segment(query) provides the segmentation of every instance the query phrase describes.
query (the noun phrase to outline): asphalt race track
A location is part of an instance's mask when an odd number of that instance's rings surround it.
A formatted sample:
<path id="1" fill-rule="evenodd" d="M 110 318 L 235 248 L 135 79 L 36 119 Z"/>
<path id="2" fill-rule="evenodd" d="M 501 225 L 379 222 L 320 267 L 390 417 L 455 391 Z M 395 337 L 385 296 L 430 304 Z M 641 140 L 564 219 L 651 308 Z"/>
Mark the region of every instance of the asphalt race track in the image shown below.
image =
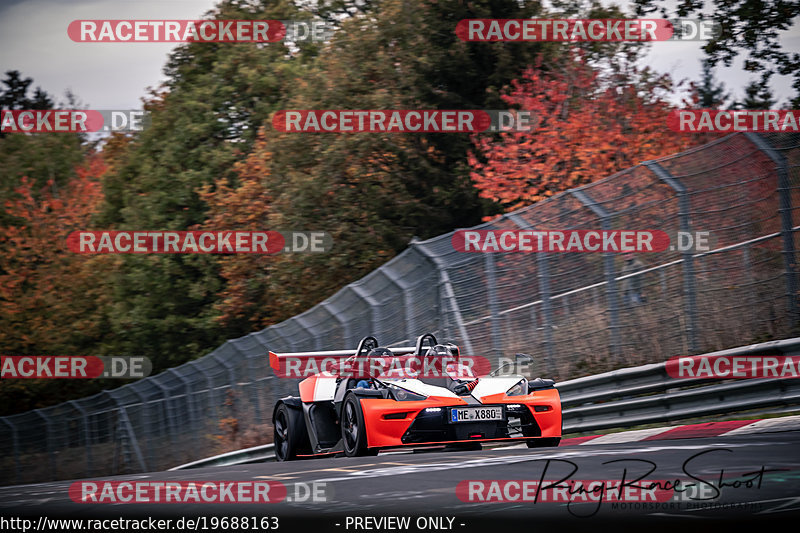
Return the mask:
<path id="1" fill-rule="evenodd" d="M 530 450 L 519 446 L 466 452 L 384 453 L 376 457 L 347 458 L 337 457 L 282 463 L 266 463 L 120 476 L 101 480 L 196 481 L 221 480 L 262 480 L 283 482 L 287 489 L 286 501 L 266 504 L 122 503 L 103 504 L 75 503 L 68 496 L 69 481 L 0 488 L 0 516 L 96 518 L 102 517 L 279 516 L 282 531 L 391 531 L 393 523 L 372 521 L 357 528 L 353 517 L 410 517 L 409 529 L 471 531 L 481 528 L 492 532 L 506 527 L 532 531 L 545 524 L 569 530 L 593 530 L 597 526 L 617 530 L 631 526 L 651 530 L 699 529 L 717 531 L 721 525 L 764 525 L 800 518 L 800 431 L 781 432 L 721 437 L 574 446 Z M 669 501 L 635 503 L 592 500 L 572 503 L 543 501 L 469 502 L 460 500 L 455 489 L 464 480 L 622 480 L 643 477 L 648 480 L 683 480 L 685 492 L 669 491 Z M 295 501 L 309 495 L 305 489 L 314 483 L 324 488 L 326 501 Z M 709 487 L 711 482 L 718 486 L 721 478 L 724 484 L 718 494 Z M 685 485 L 694 482 L 691 491 Z"/>

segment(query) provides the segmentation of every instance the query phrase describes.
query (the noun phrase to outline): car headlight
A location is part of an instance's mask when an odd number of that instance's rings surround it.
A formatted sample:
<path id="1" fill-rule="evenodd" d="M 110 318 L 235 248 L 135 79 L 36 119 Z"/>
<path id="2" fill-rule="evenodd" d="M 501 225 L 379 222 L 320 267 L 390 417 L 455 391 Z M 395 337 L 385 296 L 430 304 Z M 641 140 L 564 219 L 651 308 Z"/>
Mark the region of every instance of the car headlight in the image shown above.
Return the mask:
<path id="1" fill-rule="evenodd" d="M 526 395 L 528 391 L 527 390 L 527 381 L 523 378 L 506 392 L 506 396 L 515 396 Z"/>
<path id="2" fill-rule="evenodd" d="M 418 401 L 427 399 L 427 396 L 421 395 L 407 390 L 401 387 L 394 385 L 389 385 L 388 387 L 391 392 L 395 400 L 402 401 Z"/>

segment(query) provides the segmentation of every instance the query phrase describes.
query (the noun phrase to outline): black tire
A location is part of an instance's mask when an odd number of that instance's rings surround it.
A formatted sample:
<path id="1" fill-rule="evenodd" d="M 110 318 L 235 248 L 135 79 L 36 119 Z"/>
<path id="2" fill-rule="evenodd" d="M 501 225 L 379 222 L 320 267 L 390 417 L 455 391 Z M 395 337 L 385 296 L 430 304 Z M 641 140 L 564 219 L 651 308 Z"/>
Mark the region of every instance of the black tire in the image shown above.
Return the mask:
<path id="1" fill-rule="evenodd" d="M 342 439 L 345 455 L 349 457 L 365 456 L 367 455 L 372 456 L 377 455 L 379 449 L 371 449 L 367 448 L 367 440 L 365 422 L 360 402 L 354 394 L 350 393 L 346 397 L 342 407 L 341 423 Z"/>
<path id="2" fill-rule="evenodd" d="M 301 412 L 297 409 L 290 408 L 285 404 L 280 404 L 275 412 L 274 423 L 274 434 L 275 456 L 277 461 L 284 461 L 295 460 L 299 452 L 306 451 L 308 440 L 305 423 Z"/>
<path id="3" fill-rule="evenodd" d="M 560 436 L 555 438 L 540 438 L 528 440 L 526 442 L 528 448 L 558 447 L 561 440 Z"/>

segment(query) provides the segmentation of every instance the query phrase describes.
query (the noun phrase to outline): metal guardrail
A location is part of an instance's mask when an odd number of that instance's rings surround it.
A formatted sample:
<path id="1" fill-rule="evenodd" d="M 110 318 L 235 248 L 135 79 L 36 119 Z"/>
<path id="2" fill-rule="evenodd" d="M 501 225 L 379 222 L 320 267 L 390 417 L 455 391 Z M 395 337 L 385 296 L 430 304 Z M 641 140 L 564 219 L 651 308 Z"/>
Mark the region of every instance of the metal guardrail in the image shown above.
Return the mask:
<path id="1" fill-rule="evenodd" d="M 800 405 L 800 379 L 791 378 L 777 379 L 674 379 L 667 374 L 665 362 L 624 369 L 562 382 L 556 385 L 561 395 L 564 417 L 563 432 L 568 433 L 627 427 L 644 424 L 668 422 L 694 417 L 729 414 L 756 409 L 796 405 Z M 709 353 L 705 356 L 788 355 L 800 355 L 800 337 L 778 341 L 772 341 Z"/>
<path id="2" fill-rule="evenodd" d="M 643 424 L 669 422 L 694 417 L 735 413 L 755 409 L 794 405 L 800 406 L 800 378 L 770 379 L 735 379 L 722 381 L 718 379 L 674 379 L 667 374 L 665 362 L 613 371 L 566 381 L 557 384 L 564 410 L 563 432 L 568 433 L 635 426 Z M 274 445 L 269 444 L 215 456 L 175 467 L 170 470 L 233 465 L 274 459 Z M 788 355 L 800 355 L 800 337 L 784 340 L 767 342 L 709 353 L 705 356 Z"/>
<path id="3" fill-rule="evenodd" d="M 244 464 L 254 462 L 261 462 L 274 460 L 274 443 L 267 444 L 231 452 L 218 455 L 170 468 L 168 471 L 172 471 L 208 467 L 226 466 Z"/>

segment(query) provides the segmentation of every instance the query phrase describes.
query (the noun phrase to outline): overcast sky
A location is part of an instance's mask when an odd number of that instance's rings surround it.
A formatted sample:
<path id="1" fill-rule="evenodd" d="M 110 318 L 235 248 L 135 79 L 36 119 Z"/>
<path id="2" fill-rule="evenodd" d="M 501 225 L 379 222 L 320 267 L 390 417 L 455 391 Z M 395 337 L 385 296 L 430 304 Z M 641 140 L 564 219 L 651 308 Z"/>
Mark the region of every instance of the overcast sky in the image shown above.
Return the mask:
<path id="1" fill-rule="evenodd" d="M 175 44 L 163 43 L 75 43 L 67 37 L 67 25 L 75 19 L 199 19 L 213 6 L 216 0 L 0 0 L 0 73 L 15 69 L 34 79 L 34 84 L 61 100 L 67 88 L 76 94 L 84 104 L 93 109 L 122 109 L 139 108 L 148 87 L 156 87 L 164 78 L 162 70 L 168 54 Z M 660 72 L 668 72 L 676 79 L 698 80 L 700 76 L 701 43 L 662 42 L 653 44 L 645 63 Z M 741 59 L 731 68 L 716 68 L 716 75 L 738 99 L 743 96 L 743 88 L 751 76 L 741 70 Z M 790 78 L 774 76 L 772 82 L 773 91 L 781 104 L 793 95 Z M 800 28 L 796 25 L 783 35 L 782 44 L 785 50 L 800 51 Z"/>

